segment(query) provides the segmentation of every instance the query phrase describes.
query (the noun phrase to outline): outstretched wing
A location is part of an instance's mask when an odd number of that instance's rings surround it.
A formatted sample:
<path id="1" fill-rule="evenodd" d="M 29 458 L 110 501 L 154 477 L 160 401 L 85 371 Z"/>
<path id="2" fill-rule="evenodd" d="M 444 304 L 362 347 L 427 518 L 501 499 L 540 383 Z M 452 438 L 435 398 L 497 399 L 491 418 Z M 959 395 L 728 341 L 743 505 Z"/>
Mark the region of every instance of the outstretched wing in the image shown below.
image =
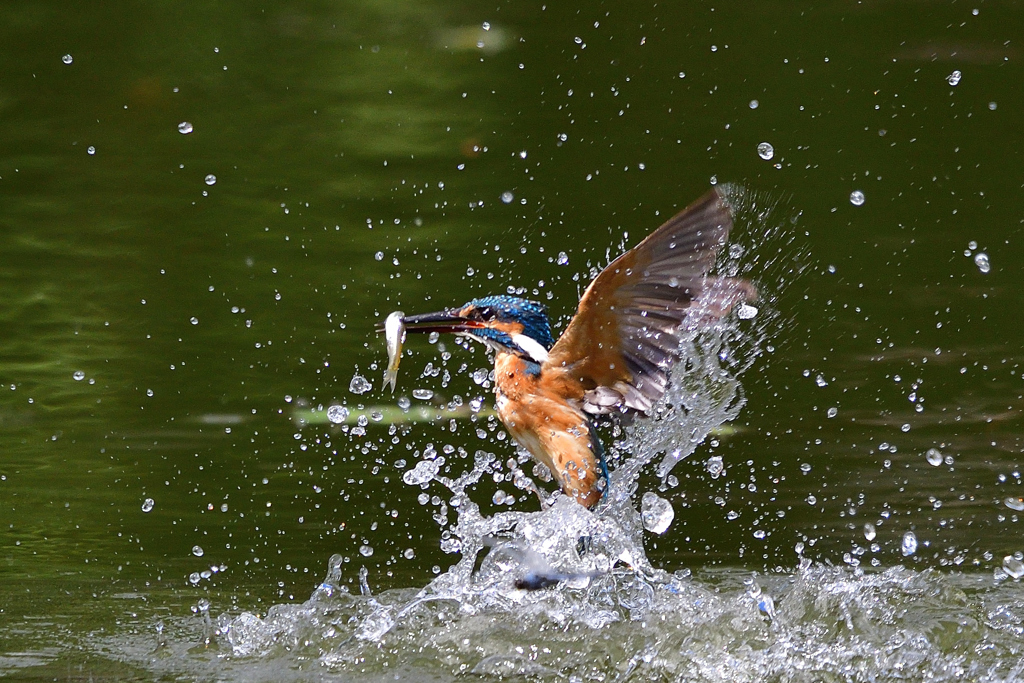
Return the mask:
<path id="1" fill-rule="evenodd" d="M 677 331 L 686 316 L 698 311 L 702 317 L 718 318 L 726 314 L 736 303 L 756 298 L 756 290 L 746 281 L 729 278 L 709 278 L 707 272 L 713 267 L 719 248 L 726 242 L 732 223 L 730 208 L 715 188 L 673 217 L 637 245 L 615 260 L 593 280 L 581 299 L 576 315 L 549 353 L 546 368 L 560 368 L 583 387 L 583 408 L 592 413 L 608 413 L 622 406 L 645 412 L 666 392 L 669 369 L 680 345 Z"/>

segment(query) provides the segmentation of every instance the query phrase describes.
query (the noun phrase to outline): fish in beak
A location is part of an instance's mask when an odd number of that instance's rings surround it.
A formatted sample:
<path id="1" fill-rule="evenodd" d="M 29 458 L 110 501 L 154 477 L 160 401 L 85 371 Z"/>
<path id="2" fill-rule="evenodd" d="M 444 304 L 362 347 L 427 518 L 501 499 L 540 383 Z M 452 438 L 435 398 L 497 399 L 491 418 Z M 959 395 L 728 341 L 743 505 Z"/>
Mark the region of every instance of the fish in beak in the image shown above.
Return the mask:
<path id="1" fill-rule="evenodd" d="M 402 348 L 407 332 L 438 332 L 457 333 L 484 326 L 478 321 L 472 320 L 460 315 L 458 311 L 446 311 L 407 316 L 402 311 L 394 311 L 377 327 L 377 331 L 385 333 L 389 362 L 384 377 L 384 386 L 390 385 L 393 394 L 395 389 Z"/>

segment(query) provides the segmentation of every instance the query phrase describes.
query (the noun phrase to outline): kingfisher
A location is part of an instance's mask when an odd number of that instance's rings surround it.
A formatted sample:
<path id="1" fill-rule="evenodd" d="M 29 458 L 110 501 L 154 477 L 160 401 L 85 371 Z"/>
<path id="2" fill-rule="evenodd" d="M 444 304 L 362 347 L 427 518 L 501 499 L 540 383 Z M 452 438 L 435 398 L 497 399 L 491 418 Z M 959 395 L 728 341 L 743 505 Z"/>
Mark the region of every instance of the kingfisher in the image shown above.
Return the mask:
<path id="1" fill-rule="evenodd" d="M 604 451 L 595 427 L 595 417 L 617 413 L 647 414 L 667 390 L 672 363 L 679 358 L 679 331 L 684 322 L 719 319 L 736 305 L 756 298 L 756 289 L 745 280 L 708 275 L 732 228 L 732 213 L 722 193 L 716 187 L 664 223 L 641 242 L 611 262 L 587 287 L 569 324 L 555 341 L 545 305 L 513 296 L 497 295 L 474 299 L 461 306 L 401 318 L 407 332 L 454 333 L 482 343 L 493 353 L 496 412 L 512 437 L 551 472 L 564 494 L 590 509 L 600 501 L 610 482 Z"/>

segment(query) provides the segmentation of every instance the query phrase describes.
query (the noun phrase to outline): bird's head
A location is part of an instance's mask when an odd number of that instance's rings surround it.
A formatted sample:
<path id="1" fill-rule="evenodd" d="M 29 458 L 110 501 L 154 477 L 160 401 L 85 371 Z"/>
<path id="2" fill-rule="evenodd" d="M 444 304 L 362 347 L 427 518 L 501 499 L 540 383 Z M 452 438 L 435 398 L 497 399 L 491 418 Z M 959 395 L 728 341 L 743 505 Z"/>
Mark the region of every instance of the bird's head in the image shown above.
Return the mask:
<path id="1" fill-rule="evenodd" d="M 402 320 L 408 332 L 450 332 L 477 340 L 494 350 L 518 354 L 539 363 L 547 359 L 548 351 L 554 343 L 545 307 L 539 303 L 505 295 L 496 295 L 473 300 L 458 308 L 449 309 L 439 312 L 408 316 Z"/>

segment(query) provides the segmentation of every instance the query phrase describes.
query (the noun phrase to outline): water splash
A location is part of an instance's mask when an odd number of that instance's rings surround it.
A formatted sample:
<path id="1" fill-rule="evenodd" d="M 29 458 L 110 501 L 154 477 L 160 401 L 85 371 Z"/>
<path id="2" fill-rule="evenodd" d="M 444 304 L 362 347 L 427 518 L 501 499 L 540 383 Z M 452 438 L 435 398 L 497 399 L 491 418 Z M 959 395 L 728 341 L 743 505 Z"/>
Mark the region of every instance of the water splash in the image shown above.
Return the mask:
<path id="1" fill-rule="evenodd" d="M 405 631 L 424 612 L 459 620 L 465 626 L 482 613 L 532 617 L 542 622 L 598 628 L 648 617 L 662 607 L 659 595 L 681 596 L 686 605 L 706 600 L 706 591 L 684 589 L 681 577 L 653 567 L 644 552 L 644 530 L 660 534 L 668 530 L 674 516 L 671 502 L 651 492 L 636 496 L 640 475 L 657 460 L 656 474 L 666 481 L 673 467 L 696 450 L 714 429 L 737 417 L 746 400 L 739 377 L 756 362 L 775 316 L 771 315 L 772 291 L 763 291 L 758 316 L 703 314 L 700 301 L 679 333 L 681 360 L 672 369 L 670 388 L 648 417 L 625 428 L 609 449 L 612 481 L 602 502 L 590 511 L 558 492 L 548 495 L 518 468 L 512 482 L 519 489 L 536 493 L 543 499 L 540 512 L 508 511 L 485 515 L 471 497 L 472 487 L 499 463 L 496 455 L 480 449 L 474 456 L 471 469 L 455 477 L 446 477 L 445 458 L 431 451 L 402 475 L 407 485 L 446 490 L 447 503 L 435 518 L 443 527 L 441 548 L 459 560 L 403 604 L 341 601 L 358 615 L 344 629 L 347 640 L 383 642 L 394 629 Z M 219 632 L 237 655 L 266 649 L 281 627 L 277 615 L 289 610 L 279 605 L 260 622 L 252 614 L 222 619 Z M 755 216 L 747 224 L 763 225 L 769 213 L 756 198 L 728 185 L 721 188 L 741 213 Z M 473 665 L 478 674 L 531 671 L 524 660 L 484 659 Z M 740 246 L 723 255 L 717 271 L 733 278 L 746 275 L 739 259 L 751 251 Z M 325 597 L 324 586 L 337 586 L 334 563 L 326 580 L 306 605 L 292 608 L 296 616 L 318 611 L 316 604 Z M 752 596 L 746 617 L 757 621 L 776 613 L 773 601 Z M 334 665 L 348 657 L 332 651 L 323 656 Z M 723 469 L 721 456 L 712 456 L 719 474 Z M 454 510 L 456 519 L 451 523 L 447 510 Z"/>
<path id="2" fill-rule="evenodd" d="M 979 271 L 984 274 L 990 272 L 991 268 L 991 264 L 988 255 L 983 252 L 979 252 L 974 255 L 974 261 Z"/>
<path id="3" fill-rule="evenodd" d="M 901 542 L 901 553 L 905 556 L 910 556 L 915 554 L 918 548 L 918 541 L 914 532 L 909 531 L 903 534 Z"/>
<path id="4" fill-rule="evenodd" d="M 456 462 L 427 447 L 421 460 L 403 468 L 405 483 L 430 490 L 440 502 L 441 548 L 454 556 L 454 564 L 423 587 L 373 592 L 366 569 L 360 569 L 357 595 L 343 585 L 343 557 L 332 556 L 325 579 L 303 603 L 274 605 L 261 614 L 236 609 L 211 618 L 209 608 L 175 622 L 160 613 L 161 628 L 100 644 L 101 650 L 170 678 L 253 680 L 465 680 L 466 676 L 555 680 L 1013 680 L 1020 677 L 1021 592 L 1015 574 L 1024 573 L 1020 557 L 1010 556 L 996 578 L 895 568 L 869 574 L 856 567 L 822 567 L 800 557 L 798 567 L 765 575 L 737 569 L 665 570 L 651 566 L 644 549 L 645 528 L 656 531 L 666 525 L 667 501 L 651 492 L 636 495 L 640 473 L 653 464 L 664 479 L 717 426 L 737 415 L 745 400 L 739 377 L 764 353 L 779 319 L 774 289 L 760 278 L 757 322 L 734 315 L 719 323 L 695 325 L 682 333 L 687 360 L 674 368 L 671 390 L 650 419 L 627 428 L 613 445 L 612 485 L 604 502 L 591 512 L 558 493 L 543 496 L 545 508 L 535 512 L 508 510 L 486 516 L 474 500 L 474 486 L 500 464 L 495 454 L 479 449 L 459 476 L 446 476 Z M 757 195 L 739 195 L 743 209 L 757 217 L 766 215 L 766 207 Z M 745 264 L 724 256 L 718 272 L 743 277 Z M 516 468 L 512 484 L 523 491 L 540 491 L 539 485 Z M 722 476 L 726 464 L 718 454 L 705 458 L 710 476 Z M 865 523 L 864 538 L 871 542 L 877 531 Z M 641 514 L 634 501 L 647 498 Z"/>
<path id="5" fill-rule="evenodd" d="M 975 576 L 894 568 L 873 574 L 854 568 L 816 565 L 804 559 L 794 571 L 768 575 L 730 570 L 704 571 L 698 578 L 681 571 L 654 579 L 621 569 L 534 591 L 517 590 L 494 578 L 507 565 L 530 564 L 530 554 L 506 547 L 468 593 L 447 593 L 441 578 L 425 588 L 353 594 L 342 584 L 342 557 L 332 556 L 325 578 L 305 603 L 274 605 L 262 616 L 250 612 L 212 617 L 202 608 L 186 620 L 168 619 L 128 643 L 108 639 L 97 644 L 106 655 L 135 663 L 161 676 L 230 680 L 465 680 L 467 673 L 482 678 L 524 677 L 530 680 L 658 680 L 703 681 L 821 680 L 943 680 L 1010 681 L 1022 675 L 1018 581 L 981 584 Z"/>
<path id="6" fill-rule="evenodd" d="M 642 518 L 645 529 L 654 533 L 661 534 L 668 530 L 674 518 L 674 510 L 670 501 L 664 499 L 652 492 L 648 491 L 643 494 L 641 501 Z"/>

